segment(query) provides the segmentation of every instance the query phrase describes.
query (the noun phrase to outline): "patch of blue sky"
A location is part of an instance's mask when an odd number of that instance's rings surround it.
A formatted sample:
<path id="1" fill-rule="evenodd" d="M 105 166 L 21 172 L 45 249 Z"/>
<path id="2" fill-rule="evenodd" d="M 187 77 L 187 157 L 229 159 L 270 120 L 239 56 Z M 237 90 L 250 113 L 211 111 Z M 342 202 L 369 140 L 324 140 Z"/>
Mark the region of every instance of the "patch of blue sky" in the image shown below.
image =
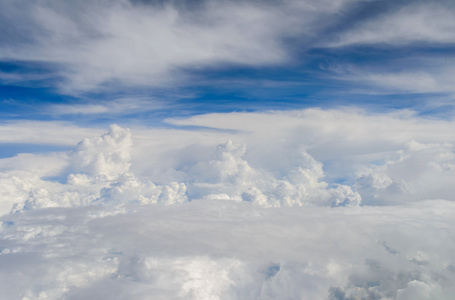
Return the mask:
<path id="1" fill-rule="evenodd" d="M 46 112 L 46 106 L 57 104 L 101 104 L 109 102 L 116 97 L 145 98 L 149 97 L 151 105 L 157 99 L 167 104 L 159 109 L 150 110 L 146 105 L 142 111 L 118 113 L 115 118 L 137 118 L 147 120 L 215 112 L 297 109 L 312 107 L 326 108 L 342 106 L 357 106 L 375 111 L 380 110 L 410 108 L 428 115 L 448 112 L 446 108 L 451 108 L 451 100 L 441 107 L 428 107 L 427 103 L 434 99 L 451 98 L 449 93 L 425 93 L 395 92 L 379 89 L 354 80 L 344 80 L 343 75 L 335 74 L 329 69 L 340 63 L 371 66 L 384 64 L 384 59 L 375 58 L 364 53 L 345 55 L 338 59 L 339 53 L 320 53 L 316 54 L 308 63 L 303 65 L 269 68 L 227 68 L 219 70 L 204 70 L 190 74 L 196 78 L 189 86 L 179 88 L 178 93 L 174 90 L 170 91 L 168 98 L 166 91 L 161 90 L 157 93 L 154 89 L 145 89 L 139 91 L 108 92 L 77 97 L 59 94 L 56 90 L 48 87 L 29 87 L 6 84 L 0 85 L 1 103 L 0 115 L 2 119 L 33 119 L 37 120 L 48 119 L 56 120 L 72 118 L 67 115 L 53 115 Z M 80 113 L 72 117 L 82 121 L 111 121 L 109 115 L 102 113 L 96 114 L 84 115 L 82 119 Z M 390 69 L 406 69 L 406 64 L 399 67 L 395 64 Z"/>
<path id="2" fill-rule="evenodd" d="M 4 158 L 13 157 L 20 153 L 42 153 L 62 151 L 68 151 L 74 148 L 69 146 L 55 145 L 32 144 L 16 143 L 0 143 L 0 159 Z"/>

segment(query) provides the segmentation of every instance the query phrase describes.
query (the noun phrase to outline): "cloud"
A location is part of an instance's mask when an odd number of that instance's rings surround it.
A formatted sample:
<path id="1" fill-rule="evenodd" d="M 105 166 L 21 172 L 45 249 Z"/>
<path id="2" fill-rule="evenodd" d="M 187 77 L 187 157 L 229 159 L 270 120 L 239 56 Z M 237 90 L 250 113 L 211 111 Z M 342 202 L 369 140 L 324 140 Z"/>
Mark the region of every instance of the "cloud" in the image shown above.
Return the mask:
<path id="1" fill-rule="evenodd" d="M 452 202 L 434 201 L 399 207 L 316 208 L 268 209 L 246 203 L 227 201 L 195 201 L 184 205 L 131 207 L 119 214 L 109 209 L 96 207 L 36 210 L 2 217 L 3 224 L 0 234 L 2 245 L 0 259 L 3 267 L 0 271 L 1 283 L 8 298 L 20 297 L 57 299 L 63 297 L 69 299 L 91 298 L 128 299 L 166 298 L 183 299 L 268 299 L 280 297 L 312 299 L 389 298 L 408 299 L 417 293 L 424 299 L 452 299 L 454 294 L 452 265 L 454 260 L 450 235 L 455 225 L 452 216 L 455 208 Z"/>
<path id="2" fill-rule="evenodd" d="M 455 183 L 453 121 L 428 119 L 406 111 L 373 114 L 351 109 L 328 110 L 309 109 L 285 112 L 209 114 L 170 120 L 171 128 L 123 128 L 113 124 L 106 133 L 94 135 L 95 129 L 70 151 L 26 154 L 0 160 L 0 265 L 0 284 L 6 298 L 53 299 L 107 298 L 112 299 L 268 299 L 285 298 L 332 299 L 375 298 L 410 299 L 418 294 L 423 299 L 452 299 L 454 295 L 455 258 L 452 250 L 455 207 L 451 188 Z M 67 141 L 63 133 L 52 138 Z M 75 127 L 79 133 L 87 129 Z"/>
<path id="3" fill-rule="evenodd" d="M 56 2 L 36 3 L 23 10 L 20 3 L 2 4 L 4 14 L 8 14 L 9 26 L 13 27 L 5 35 L 16 30 L 25 32 L 18 41 L 7 48 L 3 47 L 2 60 L 39 61 L 60 65 L 60 74 L 66 81 L 59 87 L 66 92 L 92 90 L 110 82 L 118 82 L 122 85 L 136 85 L 157 86 L 168 83 L 172 77 L 178 76 L 178 69 L 222 63 L 235 63 L 247 65 L 270 64 L 284 61 L 286 56 L 279 42 L 285 29 L 294 22 L 293 18 L 282 21 L 280 14 L 275 12 L 273 7 L 248 3 L 223 2 L 215 4 L 211 2 L 201 5 L 201 12 L 182 11 L 170 3 L 160 6 L 155 5 L 137 4 L 119 0 L 120 1 L 106 1 L 95 4 L 86 1 L 76 4 L 68 4 L 62 5 Z M 13 17 L 21 14 L 24 23 L 18 24 Z"/>
<path id="4" fill-rule="evenodd" d="M 453 94 L 455 91 L 453 87 L 453 69 L 451 59 L 445 55 L 438 57 L 430 55 L 425 55 L 427 56 L 411 54 L 404 58 L 385 60 L 379 67 L 373 63 L 361 66 L 350 64 L 334 64 L 328 70 L 336 80 L 348 81 L 354 84 L 358 88 L 359 85 L 369 89 L 371 93 L 385 94 L 404 93 L 422 94 L 423 93 L 446 93 Z"/>
<path id="5" fill-rule="evenodd" d="M 253 169 L 243 157 L 247 148 L 228 142 L 218 145 L 214 159 L 200 162 L 188 168 L 183 165 L 186 174 L 183 176 L 188 186 L 188 193 L 191 198 L 222 199 L 226 200 L 247 201 L 266 206 L 299 206 L 312 204 L 317 205 L 359 205 L 361 201 L 360 196 L 348 187 L 341 185 L 336 188 L 328 189 L 328 184 L 323 181 L 324 173 L 322 169 L 322 164 L 305 152 L 298 153 L 295 161 L 296 166 L 286 170 L 281 170 L 285 176 L 279 176 L 265 169 Z"/>
<path id="6" fill-rule="evenodd" d="M 411 141 L 406 144 L 404 149 L 400 150 L 393 156 L 387 159 L 380 165 L 373 165 L 360 172 L 357 181 L 357 189 L 366 203 L 370 201 L 372 203 L 382 202 L 393 203 L 397 201 L 437 198 L 451 199 L 451 185 L 455 183 L 455 164 L 454 148 L 452 144 L 423 144 L 415 141 Z"/>
<path id="7" fill-rule="evenodd" d="M 130 164 L 129 165 L 130 156 L 129 149 L 132 145 L 131 135 L 128 130 L 123 129 L 116 125 L 112 125 L 109 132 L 96 139 L 85 139 L 79 143 L 71 155 L 71 171 L 81 174 L 86 174 L 89 176 L 99 177 L 103 180 L 113 180 L 118 178 L 122 174 L 128 171 Z"/>
<path id="8" fill-rule="evenodd" d="M 80 103 L 58 104 L 51 104 L 44 109 L 44 113 L 49 116 L 54 117 L 88 116 L 96 118 L 97 116 L 110 117 L 115 117 L 147 112 L 151 112 L 164 109 L 165 108 L 169 109 L 173 107 L 172 100 L 169 98 L 166 104 L 161 100 L 156 99 L 152 97 L 127 97 L 125 98 L 119 98 L 102 101 L 89 101 L 85 103 Z"/>
<path id="9" fill-rule="evenodd" d="M 376 1 L 349 0 L 260 2 L 256 1 L 197 1 L 186 4 L 179 1 L 145 1 L 105 0 L 95 3 L 88 1 L 62 4 L 57 1 L 48 1 L 31 4 L 20 1 L 0 3 L 4 30 L 1 37 L 8 43 L 0 44 L 0 60 L 18 68 L 0 72 L 3 82 L 11 84 L 25 84 L 46 82 L 46 86 L 58 87 L 59 93 L 78 95 L 83 93 L 114 94 L 119 91 L 128 95 L 164 89 L 168 92 L 191 86 L 213 86 L 213 80 L 217 80 L 216 86 L 239 88 L 238 79 L 227 72 L 224 78 L 205 77 L 204 71 L 222 71 L 237 67 L 252 69 L 278 66 L 290 71 L 307 72 L 316 81 L 329 77 L 351 82 L 356 88 L 350 89 L 355 93 L 435 93 L 453 93 L 450 46 L 453 42 L 453 7 L 446 1 L 431 3 L 408 1 L 397 3 L 380 3 Z M 119 104 L 97 103 L 79 104 L 69 106 L 54 105 L 49 110 L 59 115 L 101 113 L 105 111 L 117 114 L 122 111 Z M 381 61 L 379 69 L 358 60 L 359 54 L 365 53 L 364 45 L 369 47 L 374 62 Z M 315 51 L 324 58 L 324 63 L 333 61 L 338 70 L 318 68 L 319 75 L 316 79 L 312 65 L 318 65 L 322 62 L 314 55 Z M 412 57 L 391 61 L 381 55 L 384 51 L 401 56 L 404 50 Z M 280 78 L 281 86 L 302 82 L 294 78 L 285 82 Z M 261 77 L 261 84 L 268 86 L 274 79 Z M 351 66 L 345 66 L 345 59 L 353 62 Z M 332 50 L 339 53 L 336 57 L 329 54 Z M 424 53 L 416 58 L 415 51 Z"/>
<path id="10" fill-rule="evenodd" d="M 244 133 L 228 137 L 233 140 L 246 142 L 249 150 L 245 154 L 244 158 L 252 168 L 258 166 L 275 174 L 274 177 L 280 179 L 290 176 L 289 172 L 297 167 L 299 159 L 295 149 L 303 149 L 317 161 L 323 161 L 324 181 L 331 183 L 338 182 L 348 182 L 353 188 L 357 180 L 357 190 L 363 198 L 372 200 L 369 188 L 381 190 L 392 184 L 388 189 L 391 194 L 381 194 L 378 201 L 369 202 L 379 204 L 383 201 L 389 203 L 428 198 L 441 198 L 450 199 L 450 189 L 453 172 L 450 167 L 454 159 L 452 154 L 454 141 L 450 134 L 453 121 L 435 120 L 415 116 L 412 112 L 406 111 L 384 114 L 367 114 L 350 109 L 342 110 L 325 110 L 309 109 L 295 112 L 212 114 L 197 116 L 182 120 L 169 120 L 172 124 L 198 126 L 213 126 L 217 128 L 239 130 L 243 127 Z M 421 149 L 411 145 L 423 145 Z"/>
<path id="11" fill-rule="evenodd" d="M 360 205 L 361 197 L 349 187 L 341 185 L 331 188 L 323 181 L 324 173 L 322 165 L 305 152 L 297 153 L 296 166 L 282 169 L 280 175 L 263 168 L 254 169 L 243 158 L 246 150 L 244 146 L 234 144 L 230 141 L 217 145 L 212 157 L 202 158 L 198 161 L 180 161 L 178 166 L 170 167 L 164 171 L 165 176 L 158 174 L 161 180 L 156 184 L 147 176 L 142 176 L 131 168 L 132 137 L 128 129 L 123 129 L 116 125 L 112 125 L 109 131 L 97 138 L 85 139 L 78 144 L 73 151 L 57 155 L 22 155 L 8 160 L 16 168 L 8 170 L 5 163 L 2 181 L 2 193 L 4 197 L 3 213 L 47 207 L 66 207 L 96 204 L 120 206 L 130 203 L 154 203 L 161 202 L 169 204 L 181 203 L 188 200 L 207 199 L 228 199 L 236 201 L 249 201 L 263 206 L 326 205 L 336 206 Z M 39 166 L 32 159 L 40 160 L 46 158 L 53 168 L 40 168 L 38 172 L 33 169 Z M 27 157 L 33 161 L 27 166 Z M 21 164 L 26 168 L 21 170 L 18 168 Z"/>
<path id="12" fill-rule="evenodd" d="M 400 7 L 394 7 L 392 11 L 387 10 L 385 13 L 379 14 L 365 20 L 361 20 L 343 32 L 340 33 L 336 41 L 332 41 L 327 45 L 338 47 L 359 44 L 373 44 L 384 43 L 389 45 L 400 46 L 411 43 L 436 43 L 449 44 L 455 41 L 452 33 L 455 28 L 454 13 L 451 4 L 445 1 L 439 1 L 430 3 L 424 2 L 416 3 L 412 1 Z"/>
<path id="13" fill-rule="evenodd" d="M 23 154 L 0 161 L 4 202 L 3 213 L 42 207 L 100 205 L 119 207 L 132 203 L 162 203 L 173 204 L 202 199 L 244 201 L 267 207 L 298 206 L 393 205 L 429 199 L 451 199 L 451 186 L 455 184 L 453 146 L 455 142 L 451 133 L 453 121 L 434 120 L 416 116 L 408 111 L 373 115 L 349 109 L 341 110 L 308 109 L 290 112 L 209 114 L 167 121 L 177 127 L 171 129 L 154 129 L 136 128 L 131 131 L 114 125 L 102 136 L 85 139 L 69 152 L 34 154 Z"/>
<path id="14" fill-rule="evenodd" d="M 292 54 L 288 50 L 285 41 L 290 38 L 309 39 L 325 25 L 331 17 L 345 6 L 356 1 L 290 1 L 277 3 L 248 1 L 202 1 L 194 5 L 181 5 L 177 2 L 150 3 L 121 0 L 106 0 L 95 3 L 88 1 L 61 4 L 57 0 L 30 4 L 20 1 L 12 3 L 3 1 L 0 5 L 5 29 L 1 36 L 9 43 L 0 46 L 2 50 L 1 60 L 21 63 L 40 62 L 48 66 L 49 72 L 59 76 L 64 80 L 56 83 L 61 92 L 70 93 L 136 86 L 169 86 L 189 80 L 184 71 L 224 65 L 267 66 L 290 62 Z M 19 79 L 17 74 L 2 77 Z"/>
<path id="15" fill-rule="evenodd" d="M 85 139 L 78 144 L 73 151 L 54 154 L 27 154 L 3 160 L 0 185 L 2 197 L 2 215 L 11 211 L 19 211 L 49 207 L 75 207 L 96 204 L 117 206 L 132 202 L 143 203 L 151 203 L 162 202 L 173 204 L 187 200 L 185 184 L 171 181 L 164 185 L 158 186 L 146 179 L 142 180 L 129 172 L 130 164 L 130 149 L 132 145 L 131 135 L 129 131 L 112 124 L 110 131 L 97 138 Z"/>

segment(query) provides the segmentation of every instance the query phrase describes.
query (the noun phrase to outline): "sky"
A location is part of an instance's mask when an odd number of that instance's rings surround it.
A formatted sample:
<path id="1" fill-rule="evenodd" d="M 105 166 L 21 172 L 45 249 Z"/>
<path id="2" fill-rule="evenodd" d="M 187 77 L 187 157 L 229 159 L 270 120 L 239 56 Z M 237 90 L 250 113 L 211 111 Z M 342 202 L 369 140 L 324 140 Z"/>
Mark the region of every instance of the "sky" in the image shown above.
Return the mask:
<path id="1" fill-rule="evenodd" d="M 453 299 L 455 295 L 455 218 L 455 134 L 455 1 L 321 0 L 190 0 L 0 1 L 0 261 L 0 299 L 293 299 L 364 300 Z"/>

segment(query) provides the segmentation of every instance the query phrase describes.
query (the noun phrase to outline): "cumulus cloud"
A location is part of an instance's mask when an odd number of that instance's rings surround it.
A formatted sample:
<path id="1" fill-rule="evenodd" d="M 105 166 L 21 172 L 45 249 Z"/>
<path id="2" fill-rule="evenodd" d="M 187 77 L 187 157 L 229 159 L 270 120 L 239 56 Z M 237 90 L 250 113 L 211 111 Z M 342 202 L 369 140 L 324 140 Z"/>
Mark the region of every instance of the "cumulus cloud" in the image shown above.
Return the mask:
<path id="1" fill-rule="evenodd" d="M 120 205 L 131 202 L 146 203 L 154 203 L 161 201 L 172 204 L 186 200 L 186 185 L 171 182 L 163 186 L 157 186 L 149 181 L 141 181 L 129 172 L 130 164 L 130 149 L 132 145 L 131 135 L 128 129 L 124 129 L 113 124 L 108 132 L 97 138 L 85 139 L 78 144 L 73 151 L 48 158 L 44 155 L 28 155 L 33 164 L 24 164 L 22 171 L 18 168 L 25 158 L 21 156 L 5 160 L 16 167 L 10 166 L 7 170 L 8 162 L 4 166 L 1 183 L 3 199 L 2 204 L 2 213 L 48 207 L 66 207 L 81 206 L 93 204 Z M 40 160 L 44 158 L 52 167 L 42 168 L 34 160 Z"/>
<path id="2" fill-rule="evenodd" d="M 218 145 L 213 159 L 209 161 L 199 162 L 195 165 L 190 167 L 186 173 L 190 198 L 229 199 L 240 201 L 247 201 L 267 206 L 299 206 L 312 204 L 319 205 L 358 205 L 361 201 L 360 196 L 348 187 L 341 185 L 332 189 L 328 189 L 328 184 L 323 181 L 324 173 L 322 169 L 322 164 L 305 152 L 300 152 L 295 160 L 296 166 L 286 170 L 280 170 L 284 175 L 278 175 L 266 169 L 253 169 L 243 157 L 246 150 L 245 146 L 235 145 L 229 141 Z"/>
<path id="3" fill-rule="evenodd" d="M 72 171 L 78 174 L 86 174 L 101 180 L 115 180 L 122 174 L 126 173 L 131 165 L 129 164 L 130 156 L 129 149 L 132 145 L 131 135 L 128 129 L 123 129 L 116 125 L 112 125 L 109 132 L 96 139 L 85 139 L 78 144 L 76 148 L 71 154 L 71 165 Z"/>
<path id="4" fill-rule="evenodd" d="M 455 183 L 453 147 L 455 142 L 450 132 L 454 122 L 419 118 L 408 112 L 370 115 L 350 110 L 308 110 L 289 112 L 201 115 L 182 120 L 168 120 L 177 126 L 191 125 L 210 129 L 133 129 L 133 133 L 115 125 L 106 133 L 98 137 L 85 139 L 69 152 L 41 154 L 22 154 L 12 158 L 0 160 L 2 175 L 3 213 L 37 207 L 87 205 L 94 204 L 119 206 L 128 203 L 178 203 L 200 199 L 245 201 L 264 206 L 336 206 L 397 204 L 436 198 L 451 199 L 451 186 Z"/>
<path id="5" fill-rule="evenodd" d="M 404 114 L 368 116 L 352 111 L 334 111 L 307 110 L 285 113 L 207 115 L 173 122 L 181 125 L 214 126 L 212 116 L 220 128 L 236 130 L 242 125 L 246 131 L 227 131 L 220 143 L 220 133 L 215 131 L 195 131 L 193 135 L 186 130 L 165 129 L 151 130 L 139 129 L 134 138 L 128 130 L 113 125 L 108 133 L 96 138 L 85 139 L 77 145 L 73 151 L 51 154 L 23 154 L 13 158 L 1 160 L 2 174 L 3 213 L 37 207 L 72 206 L 96 204 L 120 206 L 129 203 L 177 203 L 199 199 L 246 201 L 265 206 L 322 205 L 327 206 L 400 204 L 404 202 L 438 198 L 450 199 L 454 175 L 453 139 L 449 132 L 453 122 L 421 119 Z M 273 130 L 266 126 L 271 123 L 278 124 Z M 379 132 L 373 137 L 367 133 L 372 130 Z M 402 135 L 395 135 L 396 128 L 400 128 Z M 343 128 L 331 125 L 344 123 Z"/>
<path id="6" fill-rule="evenodd" d="M 38 165 L 20 170 L 16 168 L 4 173 L 2 181 L 2 193 L 5 199 L 3 213 L 31 209 L 40 207 L 73 206 L 96 204 L 121 205 L 132 202 L 144 204 L 162 202 L 170 204 L 199 199 L 227 199 L 237 201 L 249 201 L 263 206 L 326 205 L 333 206 L 360 205 L 361 197 L 348 186 L 340 185 L 331 188 L 324 180 L 322 164 L 302 150 L 296 155 L 295 166 L 283 169 L 277 174 L 265 168 L 252 168 L 244 158 L 246 147 L 230 141 L 213 146 L 214 150 L 211 156 L 194 161 L 180 161 L 178 166 L 170 167 L 164 171 L 168 180 L 162 180 L 158 183 L 152 181 L 149 176 L 136 175 L 131 167 L 131 151 L 133 143 L 130 131 L 113 124 L 108 132 L 96 138 L 82 140 L 74 150 L 49 159 L 55 168 L 45 170 L 33 171 Z M 16 157 L 9 161 L 21 161 L 23 157 Z"/>

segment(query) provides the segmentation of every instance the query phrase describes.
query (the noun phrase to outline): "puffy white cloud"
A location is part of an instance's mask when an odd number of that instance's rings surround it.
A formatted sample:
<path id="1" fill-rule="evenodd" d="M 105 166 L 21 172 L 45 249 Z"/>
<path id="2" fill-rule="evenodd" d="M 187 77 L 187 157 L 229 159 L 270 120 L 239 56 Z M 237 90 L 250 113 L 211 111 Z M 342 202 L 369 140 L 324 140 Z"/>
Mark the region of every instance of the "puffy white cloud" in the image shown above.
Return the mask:
<path id="1" fill-rule="evenodd" d="M 116 125 L 111 125 L 110 131 L 98 138 L 91 140 L 86 138 L 78 144 L 76 148 L 71 154 L 71 167 L 73 172 L 81 174 L 87 174 L 88 176 L 99 177 L 103 180 L 113 180 L 117 179 L 119 175 L 126 173 L 129 169 L 130 152 L 129 149 L 132 145 L 131 135 L 128 129 L 123 129 Z"/>
<path id="2" fill-rule="evenodd" d="M 116 206 L 131 202 L 148 203 L 165 202 L 171 204 L 186 201 L 186 185 L 170 181 L 167 185 L 157 186 L 149 180 L 140 180 L 129 172 L 130 164 L 130 149 L 132 145 L 131 133 L 127 130 L 113 124 L 108 132 L 96 138 L 82 140 L 72 152 L 52 154 L 22 155 L 4 160 L 0 183 L 2 198 L 1 214 L 11 211 L 18 211 L 48 207 L 70 207 L 94 204 L 103 204 Z"/>
<path id="3" fill-rule="evenodd" d="M 41 169 L 40 173 L 33 170 L 38 166 L 23 170 L 10 170 L 4 174 L 2 192 L 5 198 L 3 213 L 39 207 L 72 206 L 95 204 L 122 205 L 126 203 L 135 202 L 144 204 L 161 202 L 172 204 L 195 199 L 229 199 L 239 201 L 250 201 L 264 206 L 323 205 L 358 205 L 361 201 L 360 196 L 349 187 L 342 185 L 331 187 L 323 180 L 325 175 L 321 163 L 302 150 L 295 154 L 294 166 L 283 166 L 278 172 L 263 167 L 253 168 L 244 158 L 247 148 L 243 145 L 235 144 L 230 141 L 212 146 L 214 151 L 208 157 L 201 157 L 196 161 L 182 161 L 164 171 L 166 179 L 161 179 L 159 183 L 155 183 L 145 174 L 135 174 L 134 168 L 130 170 L 131 164 L 132 137 L 130 131 L 113 124 L 108 132 L 96 138 L 82 140 L 72 151 L 59 155 L 59 160 L 50 161 L 55 167 L 49 170 Z"/>
<path id="4" fill-rule="evenodd" d="M 276 174 L 264 168 L 254 169 L 243 158 L 246 150 L 244 146 L 235 145 L 231 141 L 218 145 L 213 160 L 200 162 L 189 168 L 186 174 L 190 198 L 229 199 L 240 201 L 248 201 L 267 206 L 286 206 L 315 204 L 316 205 L 358 205 L 361 201 L 361 197 L 347 186 L 340 185 L 332 189 L 328 189 L 328 184 L 323 181 L 324 173 L 322 169 L 322 164 L 305 152 L 300 152 L 297 156 L 295 167 L 280 170 L 282 174 Z"/>
<path id="5" fill-rule="evenodd" d="M 375 205 L 393 204 L 439 198 L 451 199 L 451 187 L 455 180 L 453 146 L 455 142 L 451 130 L 454 122 L 419 118 L 408 112 L 371 115 L 351 110 L 308 110 L 289 112 L 202 115 L 183 120 L 168 120 L 178 126 L 192 125 L 207 127 L 215 126 L 222 131 L 197 129 L 193 131 L 184 129 L 133 129 L 133 134 L 113 124 L 109 132 L 96 138 L 84 139 L 71 152 L 40 154 L 23 154 L 16 157 L 0 160 L 2 174 L 3 213 L 7 212 L 16 204 L 15 209 L 38 207 L 84 205 L 93 203 L 119 205 L 132 202 L 143 203 L 176 203 L 198 199 L 229 199 L 237 201 L 247 201 L 266 206 L 319 205 L 338 206 L 366 204 Z"/>

